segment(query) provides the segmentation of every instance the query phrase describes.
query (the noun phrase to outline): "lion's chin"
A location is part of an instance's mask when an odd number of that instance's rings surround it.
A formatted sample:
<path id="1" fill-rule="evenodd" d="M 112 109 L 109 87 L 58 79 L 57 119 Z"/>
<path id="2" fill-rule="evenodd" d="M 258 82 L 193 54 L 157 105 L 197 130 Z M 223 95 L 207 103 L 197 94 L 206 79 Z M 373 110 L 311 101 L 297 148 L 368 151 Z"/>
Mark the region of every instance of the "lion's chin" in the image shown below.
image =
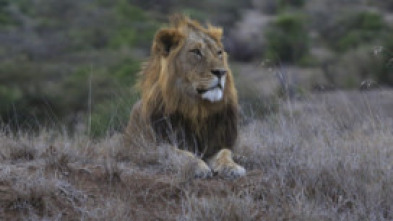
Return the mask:
<path id="1" fill-rule="evenodd" d="M 207 100 L 211 102 L 215 102 L 220 101 L 223 97 L 223 92 L 221 88 L 217 87 L 216 88 L 209 90 L 205 92 L 201 95 L 202 97 L 202 99 Z"/>

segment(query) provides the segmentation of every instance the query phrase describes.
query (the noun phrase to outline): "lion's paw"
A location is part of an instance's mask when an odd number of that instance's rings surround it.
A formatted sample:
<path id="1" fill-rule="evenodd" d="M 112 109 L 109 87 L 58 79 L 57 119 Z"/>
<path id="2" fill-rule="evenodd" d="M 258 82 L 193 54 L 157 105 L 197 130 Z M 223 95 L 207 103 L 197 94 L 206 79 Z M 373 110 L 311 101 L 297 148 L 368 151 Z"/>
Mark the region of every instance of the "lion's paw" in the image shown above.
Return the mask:
<path id="1" fill-rule="evenodd" d="M 232 152 L 227 149 L 223 149 L 213 157 L 210 161 L 210 165 L 212 169 L 218 176 L 231 179 L 246 175 L 246 171 L 245 168 L 239 165 L 233 161 L 232 156 Z"/>
<path id="2" fill-rule="evenodd" d="M 215 168 L 213 168 L 213 171 L 218 174 L 218 176 L 231 179 L 240 177 L 245 175 L 246 173 L 246 169 L 241 166 L 235 163 L 231 162 L 232 163 L 222 164 L 224 165 L 219 165 Z"/>
<path id="3" fill-rule="evenodd" d="M 209 178 L 213 176 L 212 170 L 210 168 L 204 161 L 200 160 L 199 159 L 194 170 L 195 172 L 195 178 L 203 178 L 201 179 Z"/>

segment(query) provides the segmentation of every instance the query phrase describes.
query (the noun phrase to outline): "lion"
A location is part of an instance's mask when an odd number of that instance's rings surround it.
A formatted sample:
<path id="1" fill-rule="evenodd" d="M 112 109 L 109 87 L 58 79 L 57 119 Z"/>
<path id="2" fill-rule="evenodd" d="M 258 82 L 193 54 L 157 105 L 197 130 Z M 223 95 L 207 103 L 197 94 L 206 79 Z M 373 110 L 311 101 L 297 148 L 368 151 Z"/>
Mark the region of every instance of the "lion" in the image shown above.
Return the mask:
<path id="1" fill-rule="evenodd" d="M 233 77 L 227 61 L 227 55 L 221 41 L 223 29 L 209 24 L 205 27 L 188 17 L 181 15 L 176 15 L 171 18 L 170 26 L 159 30 L 155 35 L 151 49 L 151 56 L 142 68 L 137 86 L 141 94 L 140 100 L 135 103 L 131 111 L 130 118 L 124 134 L 125 142 L 131 148 L 135 145 L 134 138 L 140 135 L 157 144 L 164 143 L 169 144 L 177 152 L 197 162 L 194 176 L 198 178 L 208 178 L 215 174 L 227 178 L 234 178 L 245 175 L 246 171 L 243 167 L 234 162 L 232 155 L 232 150 L 236 142 L 237 136 L 238 101 Z"/>

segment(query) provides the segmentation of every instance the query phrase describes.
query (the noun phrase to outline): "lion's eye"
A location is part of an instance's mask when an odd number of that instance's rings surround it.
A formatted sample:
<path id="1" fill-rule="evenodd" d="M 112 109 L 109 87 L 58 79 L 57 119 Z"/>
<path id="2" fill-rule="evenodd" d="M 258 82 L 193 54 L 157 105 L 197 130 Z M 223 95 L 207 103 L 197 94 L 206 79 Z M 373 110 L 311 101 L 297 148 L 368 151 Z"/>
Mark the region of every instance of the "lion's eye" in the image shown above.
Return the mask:
<path id="1" fill-rule="evenodd" d="M 200 50 L 201 49 L 191 49 L 190 52 L 195 54 L 199 56 L 200 58 L 202 55 L 202 54 Z"/>
<path id="2" fill-rule="evenodd" d="M 221 57 L 222 59 L 223 54 L 223 50 L 219 50 L 217 53 L 220 59 Z"/>

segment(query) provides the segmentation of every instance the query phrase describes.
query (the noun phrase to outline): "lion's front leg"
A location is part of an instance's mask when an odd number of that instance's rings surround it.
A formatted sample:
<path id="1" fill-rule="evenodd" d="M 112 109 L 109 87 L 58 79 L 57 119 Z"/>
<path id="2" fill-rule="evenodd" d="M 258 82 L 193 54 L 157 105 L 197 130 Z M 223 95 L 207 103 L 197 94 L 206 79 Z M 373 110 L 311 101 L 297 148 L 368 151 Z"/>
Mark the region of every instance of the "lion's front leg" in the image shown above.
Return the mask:
<path id="1" fill-rule="evenodd" d="M 197 157 L 192 153 L 188 151 L 179 149 L 176 147 L 172 146 L 173 150 L 178 154 L 187 157 L 190 161 L 191 163 L 195 162 L 194 175 L 195 178 L 209 178 L 213 176 L 212 170 L 210 168 L 205 162 Z"/>
<path id="2" fill-rule="evenodd" d="M 246 174 L 246 170 L 241 166 L 234 162 L 232 158 L 232 151 L 228 149 L 222 149 L 216 154 L 212 157 L 210 158 L 208 162 L 213 171 L 219 175 L 220 176 L 226 178 L 236 178 L 242 176 Z"/>

